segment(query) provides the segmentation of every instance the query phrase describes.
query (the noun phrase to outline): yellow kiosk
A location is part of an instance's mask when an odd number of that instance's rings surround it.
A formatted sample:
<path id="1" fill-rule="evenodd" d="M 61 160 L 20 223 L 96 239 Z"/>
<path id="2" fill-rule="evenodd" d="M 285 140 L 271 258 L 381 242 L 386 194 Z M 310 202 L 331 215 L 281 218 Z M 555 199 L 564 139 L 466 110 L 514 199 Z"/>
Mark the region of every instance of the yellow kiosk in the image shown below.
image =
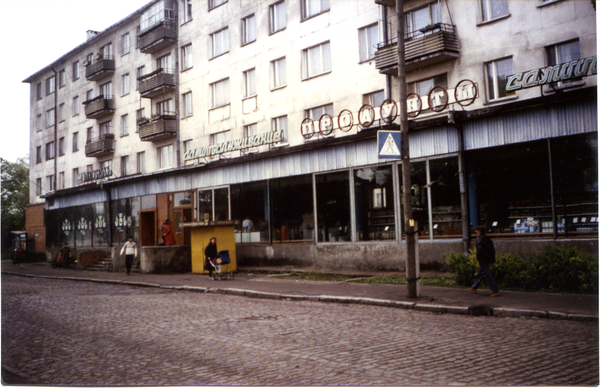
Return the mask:
<path id="1" fill-rule="evenodd" d="M 208 273 L 208 270 L 204 268 L 205 257 L 204 250 L 208 244 L 211 237 L 215 237 L 217 241 L 217 251 L 228 250 L 231 261 L 228 265 L 227 272 L 234 272 L 237 268 L 234 222 L 230 221 L 220 222 L 211 221 L 207 222 L 200 222 L 184 223 L 183 228 L 190 228 L 191 246 L 192 273 Z"/>

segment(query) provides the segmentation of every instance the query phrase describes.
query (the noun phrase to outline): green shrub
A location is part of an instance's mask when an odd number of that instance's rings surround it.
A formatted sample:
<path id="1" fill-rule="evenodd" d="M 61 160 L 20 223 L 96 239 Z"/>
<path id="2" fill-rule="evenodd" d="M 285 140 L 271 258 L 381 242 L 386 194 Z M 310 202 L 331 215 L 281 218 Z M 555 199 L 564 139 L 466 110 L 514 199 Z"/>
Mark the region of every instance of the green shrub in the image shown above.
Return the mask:
<path id="1" fill-rule="evenodd" d="M 474 279 L 479 268 L 475 255 L 475 250 L 470 250 L 468 255 L 461 253 L 446 253 L 442 254 L 443 262 L 455 275 L 456 284 L 462 286 L 470 286 Z"/>

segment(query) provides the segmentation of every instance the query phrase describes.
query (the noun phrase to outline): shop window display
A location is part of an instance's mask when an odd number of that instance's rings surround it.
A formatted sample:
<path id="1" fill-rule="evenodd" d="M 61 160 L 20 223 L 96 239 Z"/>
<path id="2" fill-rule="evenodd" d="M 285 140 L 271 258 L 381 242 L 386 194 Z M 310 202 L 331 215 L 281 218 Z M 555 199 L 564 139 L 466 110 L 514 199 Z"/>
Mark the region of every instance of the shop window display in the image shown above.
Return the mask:
<path id="1" fill-rule="evenodd" d="M 460 238 L 462 234 L 461 203 L 460 198 L 460 184 L 458 172 L 458 158 L 452 157 L 453 158 L 435 159 L 429 160 L 429 165 L 430 177 L 427 187 L 431 197 L 432 219 L 431 223 L 432 225 L 433 237 L 455 237 Z"/>
<path id="2" fill-rule="evenodd" d="M 93 238 L 93 246 L 96 247 L 108 246 L 109 242 L 108 241 L 109 237 L 108 228 L 108 214 L 105 209 L 105 203 L 97 203 L 92 205 L 93 215 L 93 226 L 92 230 Z"/>
<path id="3" fill-rule="evenodd" d="M 346 171 L 342 172 L 316 176 L 317 208 L 318 234 L 318 242 L 352 241 L 352 229 L 350 215 L 349 173 Z M 385 191 L 386 187 L 373 189 L 380 192 L 374 196 L 373 201 L 382 204 L 386 201 Z"/>
<path id="4" fill-rule="evenodd" d="M 411 188 L 412 210 L 412 215 L 414 220 L 417 221 L 417 227 L 419 232 L 419 236 L 430 236 L 429 219 L 429 209 L 427 195 L 428 180 L 427 179 L 427 166 L 426 162 L 411 162 Z M 401 191 L 400 196 L 402 206 L 401 210 L 402 220 L 404 219 L 403 187 L 402 182 L 402 165 L 399 165 L 399 179 Z"/>
<path id="5" fill-rule="evenodd" d="M 236 221 L 236 243 L 250 243 L 269 242 L 269 229 L 268 222 L 269 218 L 268 209 L 268 188 L 266 180 L 261 182 L 253 182 L 231 186 L 231 195 L 232 219 Z"/>
<path id="6" fill-rule="evenodd" d="M 392 166 L 384 166 L 382 167 L 368 167 L 354 170 L 354 184 L 357 240 L 362 241 L 385 240 L 396 240 L 394 201 Z"/>
<path id="7" fill-rule="evenodd" d="M 312 175 L 304 175 L 272 180 L 270 183 L 270 194 L 272 223 L 271 227 L 273 243 L 308 242 L 314 241 L 314 221 Z"/>

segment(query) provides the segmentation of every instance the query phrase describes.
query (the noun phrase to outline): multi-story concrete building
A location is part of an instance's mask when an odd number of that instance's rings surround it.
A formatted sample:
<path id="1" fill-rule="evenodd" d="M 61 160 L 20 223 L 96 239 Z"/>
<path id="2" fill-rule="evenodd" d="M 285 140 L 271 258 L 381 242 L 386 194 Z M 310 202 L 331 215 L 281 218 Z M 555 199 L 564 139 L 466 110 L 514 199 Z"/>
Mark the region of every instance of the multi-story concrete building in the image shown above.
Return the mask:
<path id="1" fill-rule="evenodd" d="M 398 94 L 396 28 L 394 1 L 318 0 L 286 1 L 155 1 L 102 32 L 88 32 L 88 40 L 24 81 L 31 84 L 31 192 L 29 215 L 44 214 L 45 247 L 58 247 L 64 240 L 79 249 L 115 249 L 130 234 L 144 246 L 159 245 L 162 221 L 172 219 L 178 245 L 190 245 L 188 222 L 235 222 L 238 263 L 297 263 L 340 268 L 403 268 L 405 249 L 402 224 L 400 140 L 396 137 L 398 102 L 406 98 L 410 119 L 413 213 L 418 221 L 421 262 L 437 262 L 442 252 L 463 250 L 469 239 L 471 227 L 484 222 L 500 240 L 500 250 L 522 253 L 548 243 L 574 242 L 587 247 L 597 240 L 597 197 L 596 27 L 594 10 L 590 1 L 406 1 L 404 6 L 406 65 L 409 95 L 402 98 Z"/>

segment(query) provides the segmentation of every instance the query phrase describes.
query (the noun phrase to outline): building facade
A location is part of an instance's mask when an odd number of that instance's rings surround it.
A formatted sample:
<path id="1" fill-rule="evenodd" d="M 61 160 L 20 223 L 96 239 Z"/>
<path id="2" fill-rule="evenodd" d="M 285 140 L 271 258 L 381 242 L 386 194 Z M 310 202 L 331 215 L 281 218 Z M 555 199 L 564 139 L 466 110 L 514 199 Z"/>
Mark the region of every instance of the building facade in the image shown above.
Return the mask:
<path id="1" fill-rule="evenodd" d="M 472 1 L 404 1 L 406 70 L 409 94 L 401 98 L 398 92 L 397 19 L 394 1 L 303 0 L 299 1 L 154 1 L 102 32 L 88 32 L 88 40 L 24 81 L 31 85 L 31 214 L 43 215 L 48 250 L 66 241 L 74 247 L 114 250 L 131 234 L 144 246 L 159 245 L 163 220 L 172 219 L 178 245 L 190 245 L 188 223 L 235 222 L 238 263 L 267 265 L 284 263 L 333 268 L 403 269 L 405 253 L 402 223 L 402 186 L 398 131 L 398 102 L 405 99 L 409 110 L 412 208 L 419 230 L 419 255 L 422 263 L 439 263 L 441 253 L 467 249 L 474 225 L 487 224 L 502 251 L 522 254 L 547 244 L 574 243 L 595 251 L 598 231 L 596 53 L 595 9 L 588 1 L 520 1 L 482 0 L 475 8 Z"/>

